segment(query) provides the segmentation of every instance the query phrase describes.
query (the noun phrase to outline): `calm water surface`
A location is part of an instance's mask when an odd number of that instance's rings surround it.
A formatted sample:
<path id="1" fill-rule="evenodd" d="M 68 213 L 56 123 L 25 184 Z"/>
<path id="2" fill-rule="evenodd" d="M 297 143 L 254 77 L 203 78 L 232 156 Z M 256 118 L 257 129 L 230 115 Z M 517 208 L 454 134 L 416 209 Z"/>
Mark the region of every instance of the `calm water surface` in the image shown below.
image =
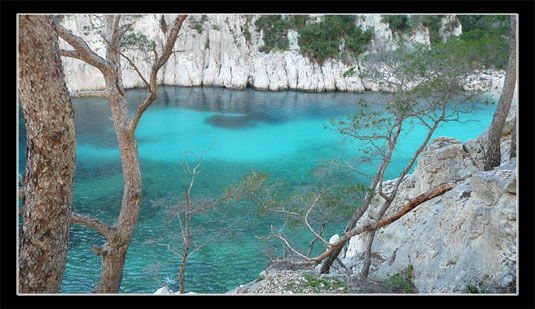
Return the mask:
<path id="1" fill-rule="evenodd" d="M 179 162 L 187 151 L 198 153 L 209 148 L 193 190 L 194 197 L 216 197 L 252 169 L 271 174 L 275 178 L 286 179 L 288 190 L 315 183 L 310 173 L 321 165 L 323 159 L 348 159 L 358 155 L 355 143 L 342 143 L 338 134 L 324 128 L 330 117 L 340 118 L 359 109 L 358 101 L 361 97 L 373 102 L 379 98 L 376 94 L 279 92 L 263 92 L 251 90 L 236 91 L 220 88 L 201 88 L 161 87 L 159 97 L 143 115 L 136 132 L 139 147 L 143 184 L 143 195 L 139 218 L 126 259 L 121 293 L 152 293 L 160 287 L 158 280 L 168 285 L 176 292 L 179 287 L 177 277 L 180 259 L 161 244 L 175 227 L 166 224 L 168 217 L 162 204 L 171 196 L 181 193 L 184 187 L 184 174 Z M 186 292 L 209 293 L 223 293 L 237 286 L 255 279 L 269 260 L 265 253 L 271 249 L 255 237 L 267 235 L 271 224 L 280 222 L 273 217 L 260 217 L 255 214 L 254 207 L 246 203 L 225 207 L 212 214 L 199 216 L 194 223 L 215 230 L 224 229 L 233 231 L 232 237 L 209 244 L 190 257 L 186 271 Z M 94 216 L 112 225 L 120 211 L 123 183 L 120 159 L 108 104 L 102 99 L 73 99 L 77 139 L 77 164 L 73 207 L 76 212 Z M 102 245 L 106 239 L 94 230 L 80 225 L 72 225 L 69 254 L 61 293 L 87 293 L 97 284 L 100 271 L 100 258 L 90 250 L 92 245 Z M 479 121 L 463 124 L 451 123 L 438 128 L 434 136 L 452 136 L 464 141 L 479 136 L 490 122 L 496 106 L 477 104 L 472 114 L 462 117 Z M 426 132 L 419 127 L 404 132 L 400 150 L 395 153 L 395 162 L 388 171 L 386 178 L 394 178 L 409 160 L 409 156 Z M 20 174 L 24 171 L 26 140 L 22 112 L 20 112 L 19 137 L 20 141 L 19 156 Z M 132 113 L 147 93 L 140 89 L 127 91 L 129 108 Z M 339 233 L 344 223 L 331 227 L 327 234 Z M 294 239 L 306 245 L 310 239 L 301 236 Z M 344 181 L 357 182 L 362 180 L 349 177 Z"/>

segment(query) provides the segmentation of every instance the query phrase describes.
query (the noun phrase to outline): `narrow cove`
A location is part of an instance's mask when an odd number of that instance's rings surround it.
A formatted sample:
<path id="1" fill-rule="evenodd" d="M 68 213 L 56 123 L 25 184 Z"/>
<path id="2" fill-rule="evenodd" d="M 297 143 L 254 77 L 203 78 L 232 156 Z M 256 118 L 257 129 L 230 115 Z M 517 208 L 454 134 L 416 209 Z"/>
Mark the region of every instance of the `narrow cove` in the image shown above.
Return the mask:
<path id="1" fill-rule="evenodd" d="M 169 196 L 180 194 L 184 187 L 184 175 L 179 162 L 185 151 L 200 152 L 212 147 L 206 156 L 193 190 L 194 197 L 212 197 L 222 194 L 228 186 L 240 180 L 243 175 L 254 169 L 285 180 L 289 191 L 315 183 L 311 174 L 325 159 L 348 159 L 358 155 L 357 146 L 350 142 L 342 143 L 338 133 L 324 128 L 330 118 L 341 118 L 360 109 L 357 102 L 363 97 L 372 104 L 380 99 L 377 93 L 308 93 L 291 91 L 265 92 L 248 89 L 240 91 L 208 87 L 187 88 L 162 86 L 158 100 L 143 115 L 136 133 L 138 140 L 143 182 L 143 198 L 137 226 L 128 251 L 120 293 L 152 293 L 161 286 L 153 277 L 168 285 L 174 291 L 179 290 L 177 277 L 180 258 L 170 253 L 158 240 L 168 231 L 164 204 Z M 224 241 L 211 243 L 192 256 L 186 270 L 186 292 L 209 293 L 223 293 L 239 285 L 255 279 L 270 259 L 264 253 L 270 250 L 263 241 L 253 237 L 267 235 L 271 224 L 281 223 L 269 216 L 257 216 L 252 205 L 243 203 L 229 210 L 223 209 L 216 213 L 200 217 L 197 223 L 213 229 L 231 227 L 235 234 Z M 123 183 L 120 160 L 108 105 L 103 99 L 73 99 L 77 139 L 77 164 L 73 208 L 78 213 L 92 215 L 112 225 L 119 212 Z M 60 293 L 88 293 L 98 281 L 101 259 L 90 250 L 92 245 L 101 245 L 105 240 L 98 232 L 80 225 L 72 225 L 68 261 Z M 447 123 L 438 128 L 433 137 L 452 136 L 464 142 L 481 134 L 490 123 L 496 106 L 477 104 L 472 114 L 462 115 L 462 120 L 479 120 L 465 123 Z M 425 133 L 422 128 L 416 127 L 406 132 L 386 178 L 391 179 L 403 168 L 421 136 Z M 24 172 L 26 140 L 22 112 L 19 117 L 19 174 Z M 140 89 L 126 91 L 131 112 L 142 101 L 145 91 Z M 340 231 L 343 221 L 338 228 L 334 226 L 326 232 L 327 237 Z M 303 248 L 308 245 L 308 235 L 295 235 L 303 241 Z M 351 183 L 365 181 L 348 176 L 344 181 Z M 155 277 L 147 271 L 151 266 L 159 274 Z"/>

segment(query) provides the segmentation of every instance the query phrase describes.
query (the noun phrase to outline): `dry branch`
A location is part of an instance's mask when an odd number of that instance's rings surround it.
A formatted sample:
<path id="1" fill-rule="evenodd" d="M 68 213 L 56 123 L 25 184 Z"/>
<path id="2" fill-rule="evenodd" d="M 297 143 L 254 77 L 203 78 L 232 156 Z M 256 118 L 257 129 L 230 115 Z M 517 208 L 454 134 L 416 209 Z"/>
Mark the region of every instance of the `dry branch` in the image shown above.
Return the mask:
<path id="1" fill-rule="evenodd" d="M 332 252 L 341 246 L 348 240 L 352 237 L 362 233 L 378 229 L 394 222 L 413 209 L 419 205 L 427 201 L 443 194 L 452 189 L 453 189 L 453 185 L 449 184 L 446 184 L 442 186 L 430 191 L 420 195 L 413 199 L 397 212 L 381 221 L 374 223 L 370 223 L 363 226 L 359 228 L 354 229 L 340 238 L 340 240 L 334 244 L 325 252 L 313 260 L 318 263 L 328 256 L 332 254 Z"/>
<path id="2" fill-rule="evenodd" d="M 61 51 L 61 56 L 73 57 L 82 60 L 99 69 L 104 75 L 109 74 L 113 74 L 112 67 L 110 63 L 106 60 L 93 51 L 84 40 L 70 31 L 66 29 L 62 26 L 58 24 L 58 33 L 60 37 L 73 47 L 76 51 Z"/>
<path id="3" fill-rule="evenodd" d="M 88 91 L 84 91 L 70 92 L 69 95 L 73 98 L 77 98 L 94 97 L 109 98 L 110 92 L 107 90 L 86 90 Z"/>
<path id="4" fill-rule="evenodd" d="M 146 85 L 148 87 L 150 87 L 150 85 L 147 81 L 143 76 L 133 61 L 123 53 L 121 52 L 118 53 L 125 58 L 134 69 Z"/>
<path id="5" fill-rule="evenodd" d="M 148 107 L 157 97 L 157 74 L 159 70 L 167 61 L 171 55 L 177 38 L 183 22 L 188 15 L 181 15 L 176 18 L 165 47 L 164 52 L 160 58 L 158 56 L 155 45 L 153 45 L 153 49 L 155 56 L 155 61 L 152 67 L 150 78 L 149 90 L 150 92 L 141 105 L 139 105 L 133 116 L 131 121 L 129 127 L 131 131 L 135 131 L 138 123 L 141 116 Z"/>
<path id="6" fill-rule="evenodd" d="M 342 246 L 352 237 L 365 232 L 373 231 L 390 224 L 394 222 L 421 204 L 445 193 L 453 189 L 453 185 L 449 184 L 446 184 L 420 195 L 413 199 L 398 211 L 385 219 L 375 223 L 369 223 L 358 228 L 352 230 L 348 233 L 344 234 L 337 242 L 333 244 L 322 254 L 314 258 L 310 258 L 298 252 L 293 248 L 290 245 L 285 238 L 283 238 L 279 231 L 278 235 L 273 233 L 273 226 L 272 229 L 272 233 L 267 237 L 255 237 L 259 239 L 265 239 L 267 240 L 273 237 L 277 238 L 283 242 L 283 244 L 300 257 L 304 259 L 304 261 L 297 262 L 297 264 L 312 264 L 316 265 L 329 256 L 335 251 Z"/>
<path id="7" fill-rule="evenodd" d="M 82 225 L 90 227 L 96 230 L 106 237 L 107 239 L 109 236 L 111 227 L 104 222 L 98 219 L 89 216 L 78 214 L 73 212 L 71 218 L 71 223 L 73 223 Z"/>

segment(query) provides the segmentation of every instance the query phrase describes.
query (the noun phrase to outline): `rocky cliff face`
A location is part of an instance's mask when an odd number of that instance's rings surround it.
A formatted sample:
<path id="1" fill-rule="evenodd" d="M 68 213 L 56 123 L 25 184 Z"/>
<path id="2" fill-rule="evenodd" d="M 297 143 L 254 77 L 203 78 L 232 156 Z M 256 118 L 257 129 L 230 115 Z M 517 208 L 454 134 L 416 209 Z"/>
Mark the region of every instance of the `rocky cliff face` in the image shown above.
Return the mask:
<path id="1" fill-rule="evenodd" d="M 413 174 L 407 175 L 400 187 L 399 193 L 385 217 L 403 206 L 410 199 L 440 185 L 447 183 L 455 184 L 454 189 L 419 206 L 414 210 L 389 226 L 378 231 L 372 249 L 372 265 L 369 278 L 376 280 L 383 280 L 402 271 L 412 264 L 414 271 L 414 283 L 420 293 L 467 293 L 467 286 L 476 286 L 480 291 L 497 292 L 516 292 L 517 231 L 516 192 L 517 170 L 516 159 L 508 160 L 513 122 L 515 113 L 511 112 L 502 135 L 502 165 L 489 172 L 482 172 L 484 149 L 487 131 L 476 139 L 467 141 L 464 145 L 458 140 L 448 137 L 439 137 L 432 141 L 421 154 Z M 358 274 L 362 266 L 367 234 L 352 237 L 343 262 Z M 368 210 L 361 220 L 370 221 L 380 204 L 378 200 Z M 392 186 L 394 181 L 388 181 L 382 184 L 387 189 Z"/>
<path id="2" fill-rule="evenodd" d="M 309 92 L 340 91 L 358 92 L 382 90 L 376 85 L 363 81 L 358 77 L 359 66 L 353 76 L 344 77 L 344 72 L 354 65 L 333 59 L 327 60 L 321 65 L 300 54 L 298 43 L 298 32 L 290 30 L 288 34 L 290 45 L 288 51 L 272 51 L 268 54 L 258 51 L 264 45 L 262 32 L 257 32 L 254 23 L 261 15 L 190 15 L 184 23 L 175 47 L 183 52 L 174 53 L 159 73 L 158 82 L 165 85 L 190 86 L 214 86 L 232 89 L 242 89 L 250 87 L 260 90 L 280 91 L 289 89 Z M 102 89 L 104 85 L 104 79 L 98 70 L 78 60 L 63 57 L 67 86 L 72 91 Z M 388 24 L 381 22 L 381 15 L 359 15 L 355 24 L 364 30 L 372 28 L 374 34 L 369 47 L 370 52 L 397 48 L 400 35 L 393 33 Z M 86 15 L 65 16 L 64 26 L 85 39 L 100 55 L 104 56 L 104 43 L 97 33 L 86 30 L 92 23 Z M 133 31 L 145 34 L 148 40 L 154 40 L 161 49 L 166 35 L 162 26 L 162 14 L 138 16 L 133 27 Z M 143 82 L 127 61 L 123 61 L 123 81 L 126 88 L 144 87 Z M 144 59 L 152 57 L 152 51 L 144 52 L 136 50 L 125 52 L 137 65 L 144 76 L 149 76 L 149 64 Z M 471 82 L 471 88 L 498 91 L 502 85 L 492 82 L 494 74 L 487 76 L 475 76 Z M 410 35 L 402 34 L 403 39 L 429 45 L 429 30 L 422 26 Z M 444 38 L 462 33 L 459 27 L 449 31 L 440 31 Z M 163 15 L 166 25 L 172 25 L 175 15 Z M 443 23 L 453 19 L 453 15 L 445 15 Z M 61 48 L 70 48 L 67 44 L 60 39 Z"/>

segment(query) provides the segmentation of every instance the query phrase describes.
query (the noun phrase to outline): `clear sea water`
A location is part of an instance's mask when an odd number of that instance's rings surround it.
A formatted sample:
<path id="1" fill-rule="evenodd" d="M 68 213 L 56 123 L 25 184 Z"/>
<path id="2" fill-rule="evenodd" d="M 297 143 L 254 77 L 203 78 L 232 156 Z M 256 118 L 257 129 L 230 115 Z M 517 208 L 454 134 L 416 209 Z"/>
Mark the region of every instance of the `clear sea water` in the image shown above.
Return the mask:
<path id="1" fill-rule="evenodd" d="M 143 195 L 139 218 L 127 255 L 120 293 L 152 293 L 161 286 L 153 277 L 168 285 L 174 292 L 179 289 L 177 275 L 181 259 L 170 252 L 156 240 L 169 235 L 178 226 L 165 223 L 168 217 L 162 204 L 171 196 L 181 193 L 184 187 L 184 174 L 179 162 L 187 151 L 199 153 L 213 146 L 207 153 L 193 189 L 194 198 L 219 196 L 230 185 L 240 180 L 243 175 L 254 169 L 285 180 L 289 191 L 299 187 L 314 184 L 311 174 L 325 159 L 348 159 L 358 155 L 356 143 L 342 142 L 339 133 L 324 128 L 330 117 L 340 119 L 360 108 L 357 103 L 361 97 L 371 102 L 378 100 L 378 94 L 332 93 L 267 92 L 206 87 L 189 88 L 161 86 L 159 97 L 143 115 L 136 132 L 139 148 L 143 185 Z M 186 271 L 186 292 L 209 293 L 223 293 L 237 286 L 254 280 L 270 260 L 265 253 L 273 249 L 254 236 L 267 236 L 271 224 L 280 224 L 280 220 L 272 216 L 258 216 L 253 206 L 245 202 L 238 205 L 224 207 L 213 213 L 196 217 L 193 223 L 213 230 L 229 229 L 233 232 L 232 237 L 210 243 L 190 257 Z M 119 152 L 107 102 L 97 98 L 73 99 L 77 139 L 77 164 L 73 208 L 78 213 L 92 215 L 110 224 L 114 223 L 120 209 L 123 183 Z M 71 228 L 70 248 L 61 293 L 88 293 L 98 282 L 101 259 L 90 250 L 92 245 L 104 244 L 104 237 L 92 229 L 75 224 Z M 462 124 L 453 122 L 439 127 L 433 136 L 451 136 L 463 141 L 477 137 L 490 124 L 496 105 L 475 104 L 473 113 L 461 116 L 465 119 L 478 120 Z M 408 161 L 411 153 L 425 133 L 421 126 L 405 131 L 386 178 L 395 178 Z M 19 109 L 19 171 L 23 174 L 25 163 L 26 136 L 22 113 Z M 130 111 L 134 111 L 145 95 L 145 89 L 127 90 Z M 345 221 L 331 226 L 326 234 L 331 235 L 342 231 Z M 306 248 L 310 239 L 304 233 L 293 237 Z M 364 181 L 357 178 L 347 178 L 348 182 Z M 149 269 L 159 269 L 150 275 Z"/>

